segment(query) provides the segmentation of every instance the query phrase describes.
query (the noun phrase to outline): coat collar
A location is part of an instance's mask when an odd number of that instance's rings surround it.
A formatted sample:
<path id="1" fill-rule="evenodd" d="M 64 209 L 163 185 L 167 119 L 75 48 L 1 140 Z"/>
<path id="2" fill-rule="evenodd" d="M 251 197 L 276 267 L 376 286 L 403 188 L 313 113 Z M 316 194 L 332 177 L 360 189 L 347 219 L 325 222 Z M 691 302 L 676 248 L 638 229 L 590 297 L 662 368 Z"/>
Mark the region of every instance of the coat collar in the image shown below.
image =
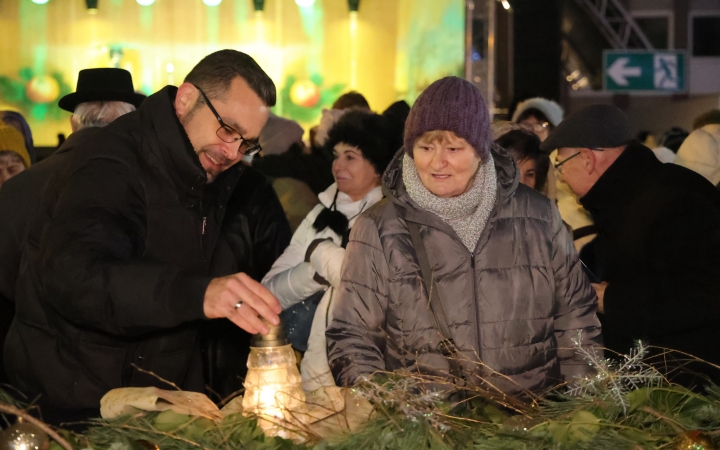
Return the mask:
<path id="1" fill-rule="evenodd" d="M 580 203 L 594 216 L 599 212 L 606 212 L 618 205 L 618 199 L 625 198 L 631 193 L 641 180 L 650 176 L 663 166 L 651 150 L 638 142 L 632 141 L 617 159 L 597 181 L 584 197 L 580 198 Z"/>
<path id="2" fill-rule="evenodd" d="M 383 195 L 382 188 L 379 186 L 372 189 L 361 199 L 357 201 L 353 201 L 346 193 L 339 192 L 337 198 L 335 208 L 350 220 L 354 220 L 355 217 L 382 199 Z M 320 201 L 327 209 L 331 207 L 337 191 L 337 182 L 333 184 L 317 196 Z"/>
<path id="3" fill-rule="evenodd" d="M 406 191 L 402 178 L 402 162 L 405 148 L 401 148 L 396 154 L 383 175 L 383 194 L 392 202 L 404 210 L 406 219 L 410 221 L 433 227 L 441 230 L 447 234 L 456 235 L 451 226 L 434 214 L 430 213 L 422 208 L 410 198 Z M 519 184 L 520 174 L 515 162 L 505 149 L 493 143 L 491 150 L 497 174 L 497 196 L 495 204 L 486 228 L 488 228 L 494 220 L 498 206 L 513 196 Z"/>
<path id="4" fill-rule="evenodd" d="M 174 103 L 178 88 L 173 86 L 166 86 L 165 88 L 150 96 L 143 102 L 138 111 L 142 125 L 150 135 L 156 137 L 156 145 L 162 159 L 175 183 L 181 188 L 187 189 L 192 188 L 198 189 L 207 183 L 207 176 L 189 139 L 175 112 Z"/>
<path id="5" fill-rule="evenodd" d="M 89 138 L 96 133 L 102 129 L 99 127 L 89 127 L 77 131 L 70 134 L 60 147 L 53 154 L 60 154 L 65 153 L 77 147 L 81 143 Z"/>

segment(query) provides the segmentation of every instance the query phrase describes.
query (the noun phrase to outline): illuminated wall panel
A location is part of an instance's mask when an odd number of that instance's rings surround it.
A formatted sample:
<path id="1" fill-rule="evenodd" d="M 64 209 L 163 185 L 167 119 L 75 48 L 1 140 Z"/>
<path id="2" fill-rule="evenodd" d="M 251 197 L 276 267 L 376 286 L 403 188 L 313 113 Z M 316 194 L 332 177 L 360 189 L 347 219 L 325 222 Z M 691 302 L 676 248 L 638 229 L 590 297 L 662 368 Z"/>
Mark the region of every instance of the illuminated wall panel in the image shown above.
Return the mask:
<path id="1" fill-rule="evenodd" d="M 167 84 L 179 84 L 193 65 L 208 53 L 223 48 L 234 48 L 251 54 L 276 82 L 280 96 L 274 112 L 299 121 L 306 127 L 316 123 L 322 108 L 330 104 L 343 92 L 353 89 L 363 93 L 375 110 L 380 111 L 399 98 L 412 102 L 428 83 L 444 75 L 461 75 L 463 62 L 464 17 L 462 0 L 361 0 L 358 13 L 349 13 L 347 0 L 317 0 L 310 6 L 300 6 L 293 0 L 266 0 L 264 12 L 255 12 L 252 0 L 223 0 L 219 6 L 209 7 L 200 0 L 157 0 L 150 6 L 141 6 L 134 0 L 100 0 L 97 14 L 88 14 L 83 0 L 51 0 L 42 6 L 27 0 L 2 0 L 0 4 L 0 94 L 0 108 L 18 110 L 28 117 L 38 145 L 54 145 L 59 131 L 69 135 L 69 114 L 56 108 L 57 98 L 74 89 L 78 71 L 90 67 L 121 67 L 131 71 L 137 89 L 149 95 Z"/>

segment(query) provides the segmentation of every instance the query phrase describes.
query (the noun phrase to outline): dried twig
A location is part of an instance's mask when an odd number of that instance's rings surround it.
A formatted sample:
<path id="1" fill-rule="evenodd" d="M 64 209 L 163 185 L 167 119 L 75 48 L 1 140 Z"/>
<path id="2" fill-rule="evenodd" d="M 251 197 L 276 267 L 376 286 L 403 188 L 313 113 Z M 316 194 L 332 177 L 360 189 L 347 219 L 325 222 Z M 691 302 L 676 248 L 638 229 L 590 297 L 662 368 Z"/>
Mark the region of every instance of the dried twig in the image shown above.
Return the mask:
<path id="1" fill-rule="evenodd" d="M 163 378 L 156 374 L 150 371 L 141 368 L 134 363 L 130 365 L 140 372 L 143 373 L 147 374 L 154 377 L 162 382 L 167 384 L 179 391 L 183 391 L 182 390 L 179 386 L 172 382 Z"/>

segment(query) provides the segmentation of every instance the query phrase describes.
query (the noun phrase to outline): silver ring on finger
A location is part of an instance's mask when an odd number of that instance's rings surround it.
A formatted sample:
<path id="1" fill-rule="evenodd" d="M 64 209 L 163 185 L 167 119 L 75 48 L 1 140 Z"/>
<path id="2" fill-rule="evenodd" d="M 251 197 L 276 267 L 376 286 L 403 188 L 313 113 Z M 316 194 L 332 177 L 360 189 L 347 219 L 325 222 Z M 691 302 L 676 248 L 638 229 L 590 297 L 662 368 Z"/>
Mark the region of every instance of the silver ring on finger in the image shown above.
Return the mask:
<path id="1" fill-rule="evenodd" d="M 239 309 L 243 304 L 243 302 L 240 302 L 240 301 L 236 303 L 234 307 L 235 310 L 239 310 Z"/>

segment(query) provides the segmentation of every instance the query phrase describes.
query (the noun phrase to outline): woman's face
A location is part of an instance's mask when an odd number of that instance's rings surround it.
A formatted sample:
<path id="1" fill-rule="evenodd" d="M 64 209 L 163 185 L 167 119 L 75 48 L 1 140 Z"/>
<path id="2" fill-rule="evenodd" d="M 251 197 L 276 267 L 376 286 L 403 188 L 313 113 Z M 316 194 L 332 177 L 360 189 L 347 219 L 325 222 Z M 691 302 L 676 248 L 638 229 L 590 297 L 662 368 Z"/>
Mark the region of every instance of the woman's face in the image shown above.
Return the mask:
<path id="1" fill-rule="evenodd" d="M 518 165 L 520 172 L 520 182 L 525 185 L 531 188 L 535 189 L 536 185 L 536 180 L 537 164 L 535 160 L 529 158 L 518 161 Z"/>
<path id="2" fill-rule="evenodd" d="M 12 177 L 25 170 L 25 165 L 21 158 L 14 152 L 7 151 L 5 152 L 0 152 L 0 186 L 6 181 Z"/>
<path id="3" fill-rule="evenodd" d="M 362 152 L 359 148 L 343 143 L 338 143 L 334 148 L 334 160 L 332 166 L 333 175 L 338 187 L 338 190 L 350 196 L 353 201 L 357 201 L 361 199 L 371 190 L 380 185 L 380 175 L 376 172 L 374 167 L 368 160 L 363 157 Z"/>
<path id="4" fill-rule="evenodd" d="M 457 136 L 453 132 L 445 131 L 442 139 L 432 139 L 433 132 L 425 133 L 416 140 L 413 149 L 413 158 L 417 171 L 424 186 L 435 195 L 443 198 L 454 197 L 462 194 L 468 190 L 481 161 L 474 149 L 466 140 Z"/>

